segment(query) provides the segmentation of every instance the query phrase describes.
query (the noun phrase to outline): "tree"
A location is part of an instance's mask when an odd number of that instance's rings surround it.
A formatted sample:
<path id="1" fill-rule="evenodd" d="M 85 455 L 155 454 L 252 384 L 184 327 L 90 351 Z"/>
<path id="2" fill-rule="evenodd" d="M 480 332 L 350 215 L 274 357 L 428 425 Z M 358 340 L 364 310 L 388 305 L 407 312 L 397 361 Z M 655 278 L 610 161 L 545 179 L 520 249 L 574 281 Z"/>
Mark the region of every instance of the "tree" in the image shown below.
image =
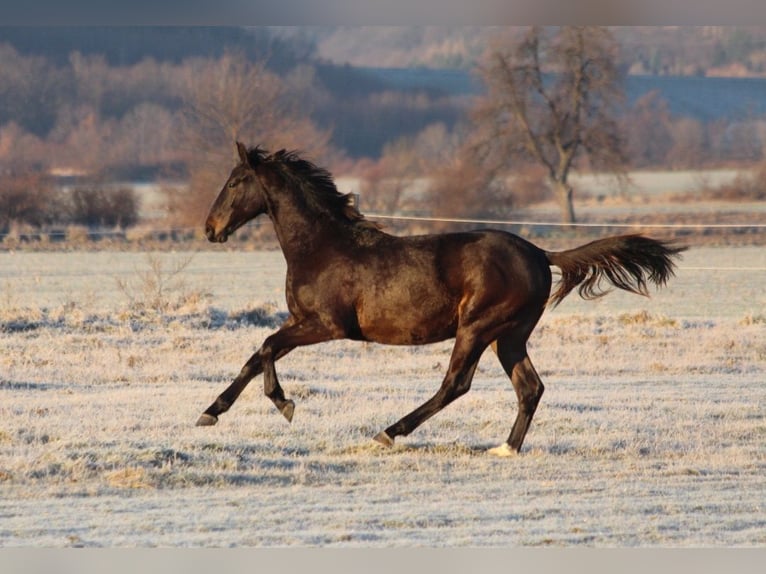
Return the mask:
<path id="1" fill-rule="evenodd" d="M 385 146 L 381 156 L 377 161 L 366 166 L 364 170 L 360 184 L 360 194 L 363 199 L 365 209 L 386 213 L 393 213 L 402 209 L 406 191 L 421 174 L 421 162 L 413 150 L 411 138 L 403 137 Z"/>
<path id="2" fill-rule="evenodd" d="M 70 220 L 75 223 L 87 226 L 91 228 L 104 227 L 119 227 L 123 230 L 136 224 L 138 220 L 139 202 L 137 195 L 132 188 L 109 189 L 104 187 L 79 187 L 72 190 L 69 199 Z"/>
<path id="3" fill-rule="evenodd" d="M 12 224 L 24 224 L 39 226 L 50 222 L 56 218 L 56 209 L 53 190 L 50 180 L 37 170 L 32 168 L 23 167 L 16 170 L 0 168 L 0 233 L 7 233 Z"/>
<path id="4" fill-rule="evenodd" d="M 8 44 L 0 43 L 0 116 L 0 125 L 12 122 L 37 136 L 42 137 L 48 132 L 55 121 L 57 109 L 70 93 L 70 83 L 65 72 L 53 66 L 45 58 L 36 56 L 23 56 Z"/>
<path id="5" fill-rule="evenodd" d="M 667 101 L 661 97 L 656 89 L 638 98 L 623 120 L 623 128 L 627 136 L 627 153 L 634 168 L 664 165 L 668 158 L 668 154 L 673 145 L 672 120 Z"/>
<path id="6" fill-rule="evenodd" d="M 384 146 L 381 157 L 377 161 L 368 163 L 362 171 L 360 191 L 364 208 L 385 213 L 393 213 L 399 211 L 416 211 L 421 209 L 431 194 L 424 184 L 427 178 L 433 183 L 448 168 L 457 149 L 455 133 L 450 133 L 444 124 L 436 123 L 430 125 L 414 136 L 404 136 Z M 439 197 L 449 197 L 446 193 Z"/>
<path id="7" fill-rule="evenodd" d="M 184 150 L 189 172 L 190 194 L 178 199 L 175 209 L 183 223 L 195 225 L 199 224 L 236 156 L 235 141 L 241 141 L 275 150 L 282 148 L 300 149 L 316 159 L 329 140 L 329 133 L 318 129 L 309 118 L 308 100 L 289 90 L 282 78 L 267 70 L 265 61 L 251 62 L 243 53 L 226 53 L 219 59 L 196 59 L 185 62 L 186 75 L 179 145 Z"/>
<path id="8" fill-rule="evenodd" d="M 680 118 L 672 122 L 670 129 L 672 140 L 672 146 L 667 152 L 664 163 L 673 168 L 696 168 L 700 166 L 705 158 L 705 131 L 703 126 L 698 120 L 691 118 Z"/>
<path id="9" fill-rule="evenodd" d="M 496 177 L 516 162 L 532 161 L 544 167 L 547 178 L 558 201 L 564 222 L 574 223 L 573 189 L 569 182 L 569 175 L 578 160 L 587 159 L 592 168 L 624 174 L 623 143 L 614 113 L 622 98 L 621 75 L 617 66 L 617 44 L 606 28 L 584 27 L 562 27 L 553 31 L 533 26 L 518 42 L 493 45 L 480 67 L 480 75 L 486 85 L 487 93 L 476 106 L 474 116 L 478 126 L 475 148 L 488 170 Z"/>

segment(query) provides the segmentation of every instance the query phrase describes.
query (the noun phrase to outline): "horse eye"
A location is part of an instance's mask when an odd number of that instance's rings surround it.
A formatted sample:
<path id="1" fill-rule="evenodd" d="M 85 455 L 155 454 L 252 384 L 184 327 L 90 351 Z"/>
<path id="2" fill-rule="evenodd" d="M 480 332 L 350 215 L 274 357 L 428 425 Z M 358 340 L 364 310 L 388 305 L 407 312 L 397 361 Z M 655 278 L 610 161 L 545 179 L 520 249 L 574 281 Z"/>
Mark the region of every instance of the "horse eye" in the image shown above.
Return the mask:
<path id="1" fill-rule="evenodd" d="M 228 183 L 228 188 L 234 188 L 238 185 L 236 181 L 232 181 Z"/>

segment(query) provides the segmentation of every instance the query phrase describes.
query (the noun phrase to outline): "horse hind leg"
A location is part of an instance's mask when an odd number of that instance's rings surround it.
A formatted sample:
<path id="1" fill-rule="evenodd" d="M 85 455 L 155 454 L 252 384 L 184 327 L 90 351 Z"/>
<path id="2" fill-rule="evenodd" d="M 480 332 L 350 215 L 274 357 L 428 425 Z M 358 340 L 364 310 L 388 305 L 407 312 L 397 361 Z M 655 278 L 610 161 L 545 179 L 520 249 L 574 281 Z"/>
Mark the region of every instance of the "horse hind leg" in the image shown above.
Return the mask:
<path id="1" fill-rule="evenodd" d="M 500 338 L 492 345 L 505 371 L 509 375 L 518 399 L 518 410 L 516 418 L 509 436 L 505 443 L 495 448 L 488 450 L 490 454 L 501 456 L 510 456 L 517 454 L 520 450 L 544 390 L 544 386 L 526 351 L 526 342 L 520 344 L 515 342 L 510 338 Z"/>
<path id="2" fill-rule="evenodd" d="M 429 400 L 404 417 L 375 436 L 374 440 L 385 446 L 393 446 L 395 437 L 408 435 L 424 422 L 470 389 L 472 379 L 484 347 L 471 337 L 459 337 L 456 341 L 450 361 L 449 368 L 440 388 Z"/>
<path id="3" fill-rule="evenodd" d="M 379 432 L 373 439 L 383 445 L 389 447 L 394 445 L 394 439 L 398 436 L 407 436 L 425 421 L 430 418 L 456 399 L 466 393 L 469 389 L 478 361 L 462 370 L 460 376 L 453 378 L 448 375 L 445 381 L 435 395 L 425 403 L 383 431 Z"/>

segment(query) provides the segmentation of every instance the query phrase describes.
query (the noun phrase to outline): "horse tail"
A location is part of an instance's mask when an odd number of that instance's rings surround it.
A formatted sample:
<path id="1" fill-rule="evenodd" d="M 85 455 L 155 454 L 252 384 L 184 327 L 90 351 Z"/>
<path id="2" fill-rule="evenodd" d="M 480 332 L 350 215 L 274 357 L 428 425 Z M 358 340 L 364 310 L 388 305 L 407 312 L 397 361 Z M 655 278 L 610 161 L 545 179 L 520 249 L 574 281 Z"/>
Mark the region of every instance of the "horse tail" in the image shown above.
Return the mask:
<path id="1" fill-rule="evenodd" d="M 622 235 L 597 240 L 574 249 L 558 252 L 544 252 L 549 262 L 561 270 L 561 277 L 547 303 L 555 307 L 569 294 L 571 290 L 579 285 L 578 293 L 581 297 L 588 300 L 600 297 L 608 293 L 611 289 L 603 287 L 602 282 L 606 280 L 617 288 L 648 297 L 648 285 L 649 281 L 658 287 L 662 286 L 674 275 L 675 265 L 674 260 L 686 247 L 637 235 Z"/>

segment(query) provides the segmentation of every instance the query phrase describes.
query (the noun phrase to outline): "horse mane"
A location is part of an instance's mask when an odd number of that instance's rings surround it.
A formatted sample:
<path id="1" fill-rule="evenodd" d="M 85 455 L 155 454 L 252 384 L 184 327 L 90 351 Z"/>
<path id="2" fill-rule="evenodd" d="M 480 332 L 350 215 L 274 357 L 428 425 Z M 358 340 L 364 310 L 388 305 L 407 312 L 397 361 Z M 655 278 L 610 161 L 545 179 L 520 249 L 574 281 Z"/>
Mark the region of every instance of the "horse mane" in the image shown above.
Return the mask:
<path id="1" fill-rule="evenodd" d="M 305 197 L 308 202 L 333 215 L 338 219 L 364 228 L 380 229 L 379 225 L 366 219 L 364 215 L 354 206 L 354 198 L 352 193 L 343 194 L 338 191 L 331 173 L 327 170 L 301 157 L 298 151 L 283 149 L 272 154 L 257 146 L 248 150 L 248 158 L 252 166 L 260 164 L 269 164 L 281 167 L 282 171 L 300 184 Z"/>

